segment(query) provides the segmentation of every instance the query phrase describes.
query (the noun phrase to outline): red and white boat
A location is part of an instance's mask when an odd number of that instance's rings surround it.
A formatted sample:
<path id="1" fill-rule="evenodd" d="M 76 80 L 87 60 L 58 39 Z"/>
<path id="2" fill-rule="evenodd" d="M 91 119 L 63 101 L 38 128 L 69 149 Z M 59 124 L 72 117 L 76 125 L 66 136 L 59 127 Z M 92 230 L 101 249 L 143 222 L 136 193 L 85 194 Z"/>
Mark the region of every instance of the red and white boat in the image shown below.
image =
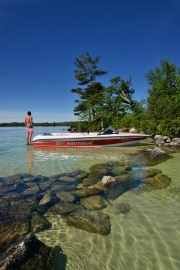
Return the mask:
<path id="1" fill-rule="evenodd" d="M 122 132 L 120 133 L 110 126 L 107 127 L 107 128 L 102 131 L 98 133 L 44 133 L 40 135 L 38 135 L 33 138 L 32 145 L 35 147 L 74 147 L 106 147 L 110 146 L 111 147 L 126 146 L 135 145 L 141 141 L 151 136 L 149 135 L 137 133 L 128 133 Z"/>

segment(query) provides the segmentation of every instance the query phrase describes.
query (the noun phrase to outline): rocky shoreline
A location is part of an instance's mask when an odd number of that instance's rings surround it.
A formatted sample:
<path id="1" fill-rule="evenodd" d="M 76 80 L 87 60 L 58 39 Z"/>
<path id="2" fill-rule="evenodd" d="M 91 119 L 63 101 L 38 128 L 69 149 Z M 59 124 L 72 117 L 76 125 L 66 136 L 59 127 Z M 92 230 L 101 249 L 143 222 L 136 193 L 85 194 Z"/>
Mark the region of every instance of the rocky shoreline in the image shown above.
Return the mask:
<path id="1" fill-rule="evenodd" d="M 50 247 L 45 246 L 42 242 L 37 239 L 34 234 L 52 227 L 47 218 L 49 216 L 60 216 L 65 219 L 67 225 L 87 232 L 100 234 L 105 236 L 111 234 L 111 224 L 110 217 L 101 211 L 109 205 L 111 206 L 115 200 L 125 192 L 132 191 L 144 192 L 166 188 L 172 180 L 160 170 L 152 168 L 147 170 L 145 166 L 152 166 L 171 158 L 166 152 L 158 148 L 146 150 L 139 150 L 136 154 L 128 155 L 128 159 L 123 162 L 108 162 L 91 166 L 89 172 L 80 170 L 48 177 L 40 175 L 18 174 L 7 177 L 0 177 L 0 227 L 1 231 L 0 236 L 0 269 L 6 270 L 15 269 L 39 269 L 53 269 L 53 261 L 55 257 L 55 251 Z M 130 205 L 121 203 L 116 206 L 116 214 L 124 214 L 132 209 Z"/>
<path id="2" fill-rule="evenodd" d="M 180 146 L 180 138 L 172 138 L 172 139 L 167 136 L 155 135 L 154 139 L 153 137 L 154 143 L 155 145 L 159 147 L 166 146 L 166 147 L 175 146 Z"/>

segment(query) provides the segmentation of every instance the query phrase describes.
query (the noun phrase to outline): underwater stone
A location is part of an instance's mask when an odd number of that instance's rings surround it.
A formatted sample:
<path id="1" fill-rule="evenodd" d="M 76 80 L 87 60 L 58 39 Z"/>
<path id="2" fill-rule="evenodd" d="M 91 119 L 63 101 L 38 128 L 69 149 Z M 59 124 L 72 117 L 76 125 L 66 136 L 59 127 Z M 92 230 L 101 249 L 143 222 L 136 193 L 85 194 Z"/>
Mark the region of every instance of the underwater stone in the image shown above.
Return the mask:
<path id="1" fill-rule="evenodd" d="M 119 203 L 115 205 L 115 213 L 117 214 L 121 214 L 122 213 L 123 214 L 129 212 L 131 210 L 131 206 L 127 203 Z"/>
<path id="2" fill-rule="evenodd" d="M 89 172 L 88 177 L 89 178 L 100 178 L 101 180 L 102 177 L 110 174 L 110 172 L 108 172 L 108 170 L 104 168 L 100 168 L 98 169 L 94 169 Z"/>
<path id="3" fill-rule="evenodd" d="M 129 167 L 123 166 L 113 166 L 112 169 L 112 173 L 115 175 L 120 175 L 127 174 L 128 171 L 133 170 Z"/>
<path id="4" fill-rule="evenodd" d="M 129 174 L 124 174 L 120 176 L 116 176 L 114 177 L 117 183 L 121 183 L 123 184 L 121 185 L 126 184 L 126 182 L 130 181 L 131 178 Z"/>
<path id="5" fill-rule="evenodd" d="M 67 219 L 67 224 L 68 226 L 72 226 L 78 229 L 84 230 L 91 233 L 96 233 L 102 235 L 108 235 L 110 232 L 111 227 L 110 226 L 110 217 L 107 215 L 99 211 L 89 210 L 82 210 L 78 211 L 75 211 L 68 216 Z"/>
<path id="6" fill-rule="evenodd" d="M 7 207 L 4 208 L 0 208 L 0 226 L 1 230 L 0 237 L 0 254 L 6 250 L 9 246 L 9 245 L 13 243 L 28 232 L 29 228 L 29 218 L 31 214 L 30 212 L 30 208 L 22 205 L 19 208 L 16 204 L 16 206 L 12 206 L 11 208 Z"/>
<path id="7" fill-rule="evenodd" d="M 75 191 L 74 194 L 78 196 L 79 198 L 86 197 L 93 195 L 101 194 L 102 193 L 99 189 L 93 188 L 87 188 L 83 189 L 80 189 Z"/>
<path id="8" fill-rule="evenodd" d="M 74 182 L 78 181 L 74 178 L 67 176 L 61 176 L 63 177 L 59 177 L 59 181 L 68 182 Z"/>
<path id="9" fill-rule="evenodd" d="M 36 214 L 32 217 L 31 222 L 31 230 L 33 233 L 37 233 L 46 229 L 47 229 L 51 227 L 51 223 L 43 216 L 38 214 Z"/>
<path id="10" fill-rule="evenodd" d="M 138 155 L 141 159 L 142 163 L 143 163 L 148 166 L 153 166 L 163 162 L 172 157 L 164 151 L 158 148 L 154 148 L 156 149 L 139 150 L 136 154 L 137 157 Z"/>
<path id="11" fill-rule="evenodd" d="M 80 182 L 85 186 L 90 186 L 98 182 L 99 180 L 99 178 L 91 178 L 87 177 L 89 178 L 85 178 Z"/>
<path id="12" fill-rule="evenodd" d="M 55 252 L 52 248 L 47 246 L 36 238 L 33 233 L 29 233 L 23 238 L 22 238 L 16 242 L 13 246 L 11 246 L 5 251 L 3 255 L 0 259 L 0 269 L 5 270 L 35 270 L 33 269 L 42 270 L 52 270 L 53 268 L 53 263 L 55 256 Z"/>
<path id="13" fill-rule="evenodd" d="M 86 173 L 88 172 L 82 171 L 80 173 L 75 176 L 75 179 L 80 181 L 85 178 L 86 178 L 88 174 Z"/>
<path id="14" fill-rule="evenodd" d="M 164 188 L 168 186 L 170 184 L 171 180 L 167 175 L 161 174 L 159 174 L 154 177 L 148 178 L 144 180 L 144 182 L 150 184 L 155 187 L 160 188 L 158 189 Z"/>
<path id="15" fill-rule="evenodd" d="M 39 205 L 40 206 L 51 206 L 57 203 L 58 201 L 59 203 L 59 199 L 54 192 L 49 191 L 45 193 L 44 197 L 40 200 Z"/>
<path id="16" fill-rule="evenodd" d="M 61 203 L 72 203 L 78 201 L 78 199 L 76 195 L 69 192 L 61 191 L 57 192 L 56 191 L 56 195 L 59 199 Z"/>
<path id="17" fill-rule="evenodd" d="M 47 216 L 51 216 L 60 215 L 64 216 L 68 215 L 74 211 L 80 209 L 85 209 L 85 207 L 84 206 L 80 204 L 68 203 L 58 203 L 56 204 L 50 208 L 48 210 L 45 215 Z"/>
<path id="18" fill-rule="evenodd" d="M 34 194 L 38 193 L 39 191 L 39 187 L 37 186 L 33 186 L 35 187 L 31 187 L 27 189 L 23 192 L 23 194 L 28 195 L 30 195 L 31 193 L 31 195 Z"/>
<path id="19" fill-rule="evenodd" d="M 105 193 L 105 196 L 106 198 L 111 200 L 115 200 L 116 199 L 125 192 L 129 190 L 129 186 L 125 186 L 120 183 L 117 183 L 108 190 L 103 192 Z"/>
<path id="20" fill-rule="evenodd" d="M 107 207 L 105 200 L 99 195 L 94 195 L 89 197 L 83 198 L 80 200 L 81 204 L 85 206 L 88 209 L 92 209 L 97 210 L 102 209 L 106 207 Z"/>

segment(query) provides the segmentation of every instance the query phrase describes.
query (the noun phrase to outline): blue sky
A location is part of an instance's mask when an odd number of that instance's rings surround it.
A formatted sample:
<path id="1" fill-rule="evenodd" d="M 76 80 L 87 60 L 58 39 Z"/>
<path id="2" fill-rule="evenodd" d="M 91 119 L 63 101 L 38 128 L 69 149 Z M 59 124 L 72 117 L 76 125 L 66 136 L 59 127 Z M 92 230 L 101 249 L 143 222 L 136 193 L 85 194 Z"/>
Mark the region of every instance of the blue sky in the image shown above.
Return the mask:
<path id="1" fill-rule="evenodd" d="M 100 55 L 99 69 L 110 71 L 107 75 L 97 78 L 105 86 L 109 86 L 111 78 L 119 76 L 123 79 L 127 79 L 132 76 L 132 85 L 135 91 L 134 97 L 137 101 L 145 98 L 148 85 L 144 76 L 147 71 L 160 65 L 160 59 L 166 58 L 180 67 L 180 37 L 179 33 L 180 23 L 180 0 L 174 0 L 59 0 L 0 0 L 0 109 L 0 122 L 22 122 L 28 110 L 32 111 L 34 122 L 50 122 L 73 121 L 78 119 L 74 116 L 73 110 L 76 105 L 74 101 L 78 98 L 77 94 L 71 93 L 70 89 L 78 87 L 74 76 L 75 58 L 88 52 L 92 58 Z"/>

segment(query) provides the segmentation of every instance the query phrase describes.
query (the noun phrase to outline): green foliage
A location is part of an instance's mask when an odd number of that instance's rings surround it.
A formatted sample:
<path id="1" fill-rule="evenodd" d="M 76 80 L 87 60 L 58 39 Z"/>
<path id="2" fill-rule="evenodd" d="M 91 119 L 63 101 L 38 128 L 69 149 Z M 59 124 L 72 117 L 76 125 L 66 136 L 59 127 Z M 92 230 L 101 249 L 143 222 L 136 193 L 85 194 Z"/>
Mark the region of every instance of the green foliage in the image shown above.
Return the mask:
<path id="1" fill-rule="evenodd" d="M 99 101 L 99 97 L 103 92 L 103 88 L 104 88 L 101 83 L 95 82 L 96 77 L 104 75 L 108 73 L 107 71 L 103 71 L 98 69 L 98 65 L 99 63 L 100 57 L 95 57 L 95 59 L 92 59 L 89 54 L 89 53 L 84 54 L 86 55 L 82 55 L 74 61 L 77 68 L 78 69 L 74 70 L 75 78 L 78 82 L 78 85 L 87 85 L 87 87 L 85 88 L 81 88 L 79 87 L 75 89 L 73 89 L 70 91 L 79 95 L 79 100 L 78 98 L 75 102 L 79 104 L 74 108 L 74 114 L 80 117 L 81 120 L 92 121 L 95 115 L 95 105 L 96 107 L 95 101 L 96 97 Z"/>
<path id="2" fill-rule="evenodd" d="M 74 70 L 75 78 L 75 79 L 79 81 L 78 85 L 83 85 L 90 84 L 95 80 L 97 76 L 101 76 L 107 74 L 108 72 L 106 71 L 98 70 L 98 64 L 100 60 L 100 57 L 95 57 L 94 61 L 90 56 L 89 53 L 86 52 L 86 54 L 81 56 L 75 60 L 75 64 L 78 69 L 76 70 Z M 73 91 L 71 92 L 75 92 L 77 91 Z"/>
<path id="3" fill-rule="evenodd" d="M 178 135 L 179 133 L 179 127 L 180 107 L 180 68 L 177 68 L 174 63 L 171 63 L 166 59 L 160 61 L 161 66 L 154 69 L 156 70 L 151 70 L 144 76 L 147 78 L 149 85 L 147 103 L 147 116 L 149 120 L 154 122 L 153 129 L 152 127 L 151 133 L 161 134 L 169 136 Z M 156 125 L 156 128 L 154 128 L 154 125 Z"/>
<path id="4" fill-rule="evenodd" d="M 79 69 L 75 71 L 75 78 L 79 81 L 78 85 L 83 85 L 87 84 L 87 87 L 83 89 L 82 88 L 72 89 L 72 92 L 79 94 L 81 100 L 75 100 L 78 104 L 74 110 L 75 114 L 80 116 L 80 123 L 78 123 L 78 127 L 82 130 L 98 131 L 100 129 L 100 125 L 112 124 L 117 129 L 122 128 L 124 129 L 133 127 L 148 134 L 153 136 L 157 134 L 164 135 L 171 137 L 180 137 L 180 68 L 171 63 L 166 59 L 160 60 L 160 67 L 156 67 L 154 70 L 150 69 L 145 75 L 149 85 L 147 93 L 148 95 L 147 100 L 142 100 L 139 102 L 133 99 L 134 89 L 131 88 L 131 78 L 128 80 L 122 80 L 120 76 L 110 79 L 111 85 L 105 88 L 102 84 L 94 81 L 96 76 L 104 75 L 106 72 L 98 73 L 97 66 L 99 59 L 98 57 L 93 60 L 90 58 L 89 54 L 84 55 L 77 59 L 75 63 Z"/>

